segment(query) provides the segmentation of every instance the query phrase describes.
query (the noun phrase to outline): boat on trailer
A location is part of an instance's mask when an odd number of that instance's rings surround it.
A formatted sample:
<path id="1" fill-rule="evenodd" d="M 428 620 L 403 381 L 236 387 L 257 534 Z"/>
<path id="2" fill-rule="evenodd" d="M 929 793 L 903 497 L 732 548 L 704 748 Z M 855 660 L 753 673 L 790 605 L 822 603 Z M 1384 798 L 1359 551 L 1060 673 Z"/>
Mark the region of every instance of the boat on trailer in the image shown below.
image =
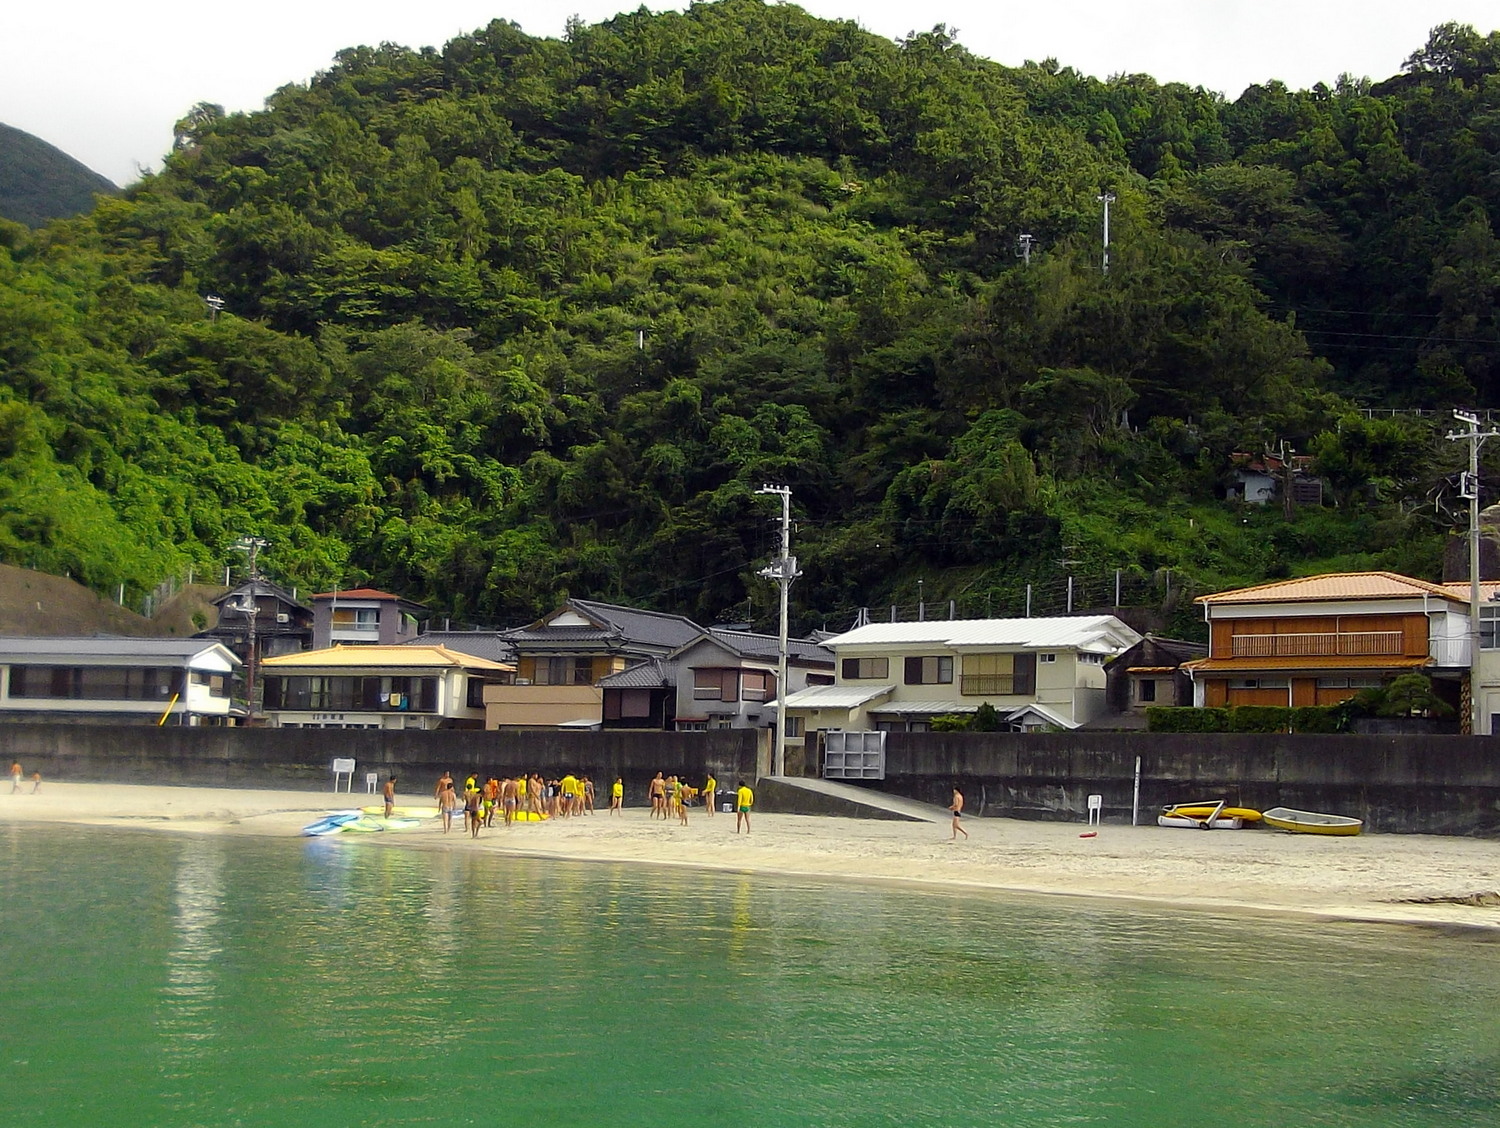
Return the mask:
<path id="1" fill-rule="evenodd" d="M 1334 836 L 1351 836 L 1360 834 L 1363 826 L 1362 820 L 1347 816 L 1304 811 L 1281 807 L 1262 812 L 1265 825 L 1290 832 Z"/>

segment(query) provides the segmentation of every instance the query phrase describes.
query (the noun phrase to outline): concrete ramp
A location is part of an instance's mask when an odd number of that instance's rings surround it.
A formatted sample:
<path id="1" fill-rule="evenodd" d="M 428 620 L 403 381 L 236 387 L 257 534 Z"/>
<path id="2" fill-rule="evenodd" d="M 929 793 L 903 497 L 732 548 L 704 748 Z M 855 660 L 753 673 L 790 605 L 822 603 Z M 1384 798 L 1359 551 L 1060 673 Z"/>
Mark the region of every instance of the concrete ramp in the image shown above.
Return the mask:
<path id="1" fill-rule="evenodd" d="M 756 785 L 756 809 L 772 813 L 819 815 L 935 823 L 948 822 L 952 816 L 945 808 L 857 786 L 816 778 L 768 776 L 759 778 Z"/>

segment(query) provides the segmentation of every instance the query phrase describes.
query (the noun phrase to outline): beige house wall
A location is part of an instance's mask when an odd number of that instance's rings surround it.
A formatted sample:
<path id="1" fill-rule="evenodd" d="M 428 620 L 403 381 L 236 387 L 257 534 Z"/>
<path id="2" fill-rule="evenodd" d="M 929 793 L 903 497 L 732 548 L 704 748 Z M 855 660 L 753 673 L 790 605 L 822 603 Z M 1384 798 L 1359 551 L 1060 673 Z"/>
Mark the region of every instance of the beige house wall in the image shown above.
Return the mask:
<path id="1" fill-rule="evenodd" d="M 520 728 L 553 728 L 568 722 L 587 719 L 602 723 L 602 704 L 603 692 L 598 686 L 553 686 L 487 685 L 484 690 L 485 729 Z"/>

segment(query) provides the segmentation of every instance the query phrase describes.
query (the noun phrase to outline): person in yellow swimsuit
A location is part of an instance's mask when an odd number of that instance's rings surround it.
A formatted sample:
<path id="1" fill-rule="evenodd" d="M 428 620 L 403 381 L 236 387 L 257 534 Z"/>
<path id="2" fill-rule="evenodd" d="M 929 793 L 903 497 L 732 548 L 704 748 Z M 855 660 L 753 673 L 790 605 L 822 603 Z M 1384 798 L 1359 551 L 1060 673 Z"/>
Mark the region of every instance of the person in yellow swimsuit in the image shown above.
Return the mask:
<path id="1" fill-rule="evenodd" d="M 714 813 L 717 782 L 714 776 L 710 772 L 707 776 L 703 791 L 706 813 L 711 817 Z"/>
<path id="2" fill-rule="evenodd" d="M 622 810 L 623 790 L 623 783 L 622 778 L 618 777 L 611 786 L 611 801 L 609 811 L 612 816 L 618 811 Z"/>
<path id="3" fill-rule="evenodd" d="M 736 834 L 740 833 L 740 827 L 742 823 L 746 834 L 750 834 L 750 814 L 754 801 L 753 790 L 741 779 L 736 794 Z"/>

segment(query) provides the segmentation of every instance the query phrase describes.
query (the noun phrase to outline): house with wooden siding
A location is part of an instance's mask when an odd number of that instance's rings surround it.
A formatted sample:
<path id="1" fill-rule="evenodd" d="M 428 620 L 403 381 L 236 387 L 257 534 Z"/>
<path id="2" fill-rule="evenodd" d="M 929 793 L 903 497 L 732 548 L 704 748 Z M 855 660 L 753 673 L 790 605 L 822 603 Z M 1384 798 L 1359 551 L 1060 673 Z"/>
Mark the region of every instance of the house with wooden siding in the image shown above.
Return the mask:
<path id="1" fill-rule="evenodd" d="M 1434 678 L 1434 687 L 1456 703 L 1469 664 L 1467 584 L 1461 597 L 1455 589 L 1389 572 L 1359 572 L 1290 579 L 1199 597 L 1210 633 L 1208 656 L 1183 665 L 1194 681 L 1194 705 L 1324 706 L 1338 704 L 1364 689 L 1381 686 L 1400 674 L 1418 670 Z"/>

